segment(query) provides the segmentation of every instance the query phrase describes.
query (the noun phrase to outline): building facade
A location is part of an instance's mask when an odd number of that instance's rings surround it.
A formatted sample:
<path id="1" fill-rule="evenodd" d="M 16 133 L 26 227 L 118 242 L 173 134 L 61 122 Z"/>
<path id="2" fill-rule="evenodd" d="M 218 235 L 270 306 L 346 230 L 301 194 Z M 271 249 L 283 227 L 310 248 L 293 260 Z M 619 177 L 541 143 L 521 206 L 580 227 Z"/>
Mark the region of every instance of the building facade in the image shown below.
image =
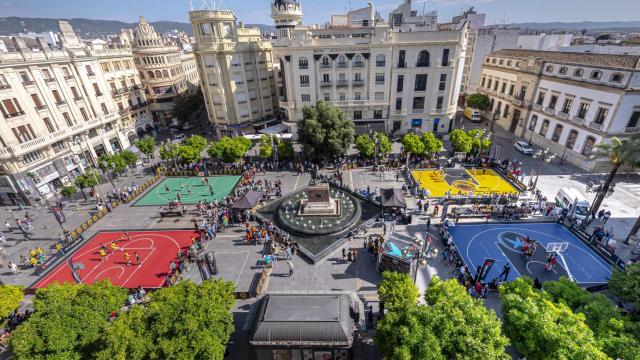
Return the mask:
<path id="1" fill-rule="evenodd" d="M 295 135 L 298 121 L 302 119 L 302 108 L 322 100 L 342 109 L 355 124 L 357 133 L 380 131 L 388 133 L 404 133 L 410 130 L 444 133 L 450 130 L 455 113 L 467 37 L 466 24 L 445 28 L 437 24 L 432 15 L 418 17 L 408 0 L 391 15 L 393 26 L 384 22 L 377 14 L 373 5 L 349 12 L 345 15 L 334 15 L 327 26 L 302 26 L 302 5 L 295 0 L 277 0 L 271 4 L 271 14 L 276 26 L 276 38 L 274 42 L 274 60 L 279 67 L 278 85 L 281 109 L 285 116 L 285 123 Z"/>
<path id="2" fill-rule="evenodd" d="M 143 82 L 150 111 L 156 124 L 168 125 L 171 123 L 174 101 L 177 96 L 188 91 L 194 91 L 200 83 L 194 56 L 182 51 L 174 39 L 167 39 L 160 34 L 141 16 L 138 26 L 131 34 L 131 41 L 135 65 Z M 128 36 L 122 36 L 125 40 Z"/>
<path id="3" fill-rule="evenodd" d="M 549 148 L 564 160 L 586 170 L 605 169 L 610 161 L 594 158 L 595 145 L 609 142 L 612 137 L 624 138 L 640 132 L 640 56 L 515 50 L 500 50 L 485 57 L 480 89 L 491 98 L 491 115 L 498 110 L 501 114 L 497 124 L 536 145 Z M 511 93 L 512 85 L 515 91 Z"/>
<path id="4" fill-rule="evenodd" d="M 195 55 L 198 71 L 202 80 L 202 87 L 210 123 L 213 125 L 218 136 L 254 132 L 256 127 L 265 126 L 274 121 L 277 111 L 277 101 L 273 69 L 272 45 L 269 39 L 262 39 L 259 28 L 245 28 L 243 24 L 237 25 L 235 15 L 232 11 L 218 10 L 213 11 L 204 10 L 189 12 L 195 39 Z"/>
<path id="5" fill-rule="evenodd" d="M 85 165 L 94 164 L 99 156 L 128 148 L 137 128 L 145 129 L 152 120 L 145 111 L 145 94 L 135 95 L 141 84 L 133 65 L 131 52 L 122 50 L 97 50 L 81 45 L 68 23 L 60 21 L 62 48 L 53 48 L 41 39 L 36 39 L 37 47 L 27 46 L 24 39 L 19 37 L 10 38 L 11 48 L 0 56 L 0 202 L 6 204 L 27 203 L 37 198 L 48 197 L 59 187 L 71 183 Z M 139 106 L 133 114 L 125 115 L 122 111 L 129 105 Z"/>

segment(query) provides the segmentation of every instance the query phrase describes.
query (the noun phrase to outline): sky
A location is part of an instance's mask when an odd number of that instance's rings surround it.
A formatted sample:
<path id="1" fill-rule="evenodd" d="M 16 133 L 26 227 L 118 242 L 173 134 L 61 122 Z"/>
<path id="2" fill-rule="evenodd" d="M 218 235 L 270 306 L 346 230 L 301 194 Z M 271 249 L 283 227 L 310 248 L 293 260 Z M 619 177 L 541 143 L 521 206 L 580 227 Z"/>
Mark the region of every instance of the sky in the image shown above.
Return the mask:
<path id="1" fill-rule="evenodd" d="M 634 0 L 525 0 L 413 0 L 413 8 L 419 12 L 437 10 L 440 22 L 449 21 L 451 17 L 472 6 L 479 12 L 488 14 L 486 24 L 565 21 L 621 21 L 640 20 L 640 0 Z M 135 22 L 141 14 L 150 21 L 166 20 L 188 22 L 189 0 L 0 0 L 0 16 L 44 17 L 53 18 L 72 18 L 76 17 Z M 328 22 L 331 14 L 343 13 L 350 7 L 357 8 L 366 6 L 368 2 L 372 1 L 383 17 L 387 20 L 387 13 L 404 0 L 300 0 L 305 15 L 303 22 L 307 24 Z M 271 25 L 269 0 L 217 0 L 223 4 L 219 8 L 234 10 L 239 21 Z M 211 3 L 215 0 L 191 0 L 195 9 L 199 10 L 207 3 Z"/>

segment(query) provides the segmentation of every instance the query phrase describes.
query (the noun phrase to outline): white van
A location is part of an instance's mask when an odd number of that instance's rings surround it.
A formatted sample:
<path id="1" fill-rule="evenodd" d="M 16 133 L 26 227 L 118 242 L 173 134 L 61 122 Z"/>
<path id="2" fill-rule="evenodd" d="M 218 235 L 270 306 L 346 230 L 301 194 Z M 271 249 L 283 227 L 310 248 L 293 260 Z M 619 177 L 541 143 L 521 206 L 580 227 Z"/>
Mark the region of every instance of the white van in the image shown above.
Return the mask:
<path id="1" fill-rule="evenodd" d="M 590 202 L 584 198 L 578 190 L 574 188 L 561 188 L 555 196 L 555 200 L 556 204 L 564 209 L 569 209 L 571 212 L 571 208 L 575 203 L 576 207 L 574 217 L 582 221 L 588 220 L 589 214 Z"/>

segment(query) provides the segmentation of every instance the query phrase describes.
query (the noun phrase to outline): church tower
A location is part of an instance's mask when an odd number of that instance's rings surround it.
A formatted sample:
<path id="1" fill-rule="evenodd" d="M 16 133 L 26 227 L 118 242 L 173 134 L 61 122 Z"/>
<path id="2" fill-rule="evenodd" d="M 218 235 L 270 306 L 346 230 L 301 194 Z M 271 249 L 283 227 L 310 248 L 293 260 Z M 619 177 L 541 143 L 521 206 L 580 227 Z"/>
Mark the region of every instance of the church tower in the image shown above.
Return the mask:
<path id="1" fill-rule="evenodd" d="M 301 24 L 303 15 L 300 3 L 296 0 L 275 0 L 271 5 L 271 16 L 274 21 L 276 29 L 276 37 L 279 39 L 291 39 L 293 36 L 293 29 L 299 24 Z"/>

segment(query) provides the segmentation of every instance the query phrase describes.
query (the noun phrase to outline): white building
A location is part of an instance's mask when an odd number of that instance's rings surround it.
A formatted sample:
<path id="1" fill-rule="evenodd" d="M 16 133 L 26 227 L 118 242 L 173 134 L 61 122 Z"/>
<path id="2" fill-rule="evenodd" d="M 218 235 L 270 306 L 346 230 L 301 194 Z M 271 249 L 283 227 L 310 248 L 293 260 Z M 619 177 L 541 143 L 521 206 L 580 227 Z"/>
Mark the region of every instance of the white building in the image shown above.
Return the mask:
<path id="1" fill-rule="evenodd" d="M 558 51 L 560 48 L 570 46 L 573 38 L 573 34 L 555 34 L 539 33 L 541 34 L 527 35 L 520 35 L 517 42 L 517 48 L 524 50 L 554 51 Z"/>
<path id="2" fill-rule="evenodd" d="M 340 108 L 354 121 L 358 133 L 373 131 L 401 133 L 410 129 L 443 133 L 449 131 L 455 114 L 467 38 L 467 23 L 445 28 L 437 24 L 431 14 L 419 16 L 409 8 L 412 3 L 408 0 L 390 15 L 393 26 L 383 22 L 377 14 L 373 5 L 331 18 L 332 22 L 325 26 L 302 26 L 302 5 L 294 0 L 276 0 L 270 7 L 277 31 L 274 43 L 274 62 L 280 65 L 278 81 L 281 108 L 286 117 L 286 123 L 295 134 L 298 121 L 302 119 L 302 108 L 322 100 L 327 101 Z"/>
<path id="3" fill-rule="evenodd" d="M 561 48 L 557 51 L 566 52 L 578 52 L 600 54 L 606 54 L 629 55 L 640 55 L 640 45 L 633 46 L 609 45 L 587 44 L 583 45 L 573 45 Z"/>
<path id="4" fill-rule="evenodd" d="M 501 115 L 497 124 L 523 137 L 538 146 L 550 148 L 565 160 L 586 170 L 608 167 L 609 161 L 593 158 L 594 145 L 608 142 L 613 137 L 623 138 L 640 131 L 640 56 L 512 50 L 502 50 L 486 56 L 481 81 L 481 90 L 490 96 L 492 104 L 491 112 L 500 111 Z"/>

